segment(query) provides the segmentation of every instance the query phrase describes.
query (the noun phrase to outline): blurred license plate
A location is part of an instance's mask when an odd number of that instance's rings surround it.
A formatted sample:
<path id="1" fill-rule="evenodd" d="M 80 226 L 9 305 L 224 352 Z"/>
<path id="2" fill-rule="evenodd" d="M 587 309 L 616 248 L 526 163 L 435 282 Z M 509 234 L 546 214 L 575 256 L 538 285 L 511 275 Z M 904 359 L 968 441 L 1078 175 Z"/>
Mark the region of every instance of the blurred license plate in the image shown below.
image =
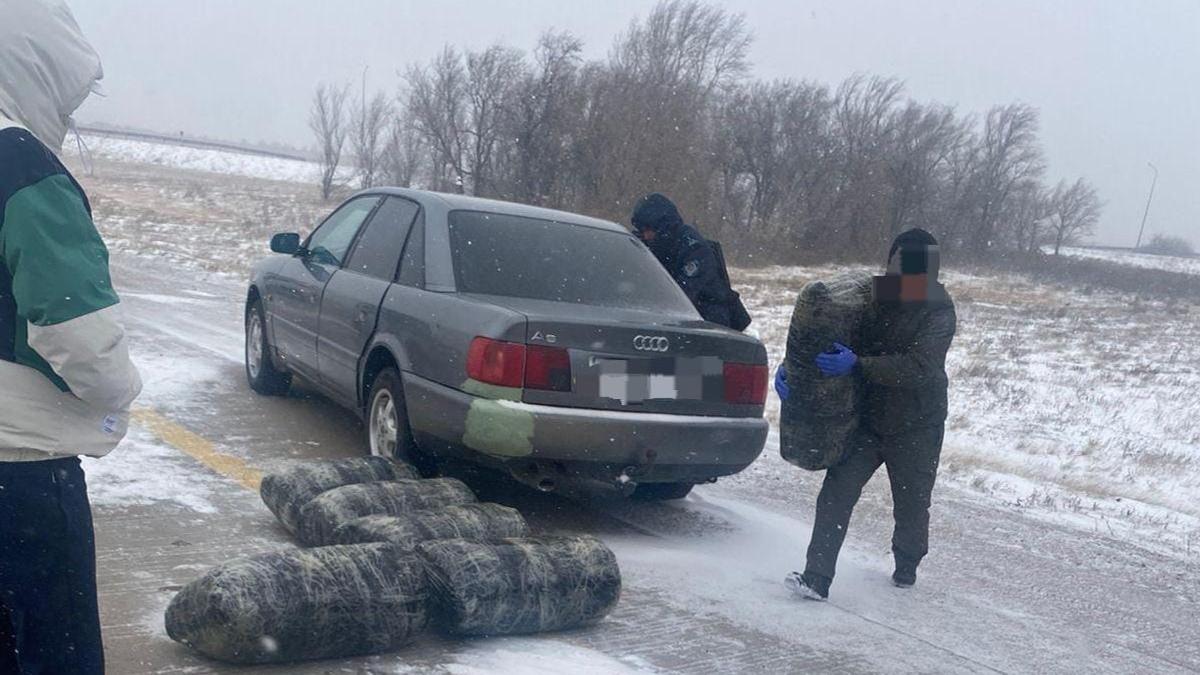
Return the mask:
<path id="1" fill-rule="evenodd" d="M 708 359 L 638 359 L 634 360 L 595 358 L 591 361 L 597 381 L 599 398 L 616 399 L 625 404 L 656 400 L 701 399 L 703 392 L 703 377 L 712 365 L 707 363 Z"/>
<path id="2" fill-rule="evenodd" d="M 679 394 L 675 376 L 671 375 L 632 375 L 614 374 L 600 374 L 599 391 L 600 397 L 620 400 L 624 403 L 637 402 L 653 399 L 679 399 Z"/>

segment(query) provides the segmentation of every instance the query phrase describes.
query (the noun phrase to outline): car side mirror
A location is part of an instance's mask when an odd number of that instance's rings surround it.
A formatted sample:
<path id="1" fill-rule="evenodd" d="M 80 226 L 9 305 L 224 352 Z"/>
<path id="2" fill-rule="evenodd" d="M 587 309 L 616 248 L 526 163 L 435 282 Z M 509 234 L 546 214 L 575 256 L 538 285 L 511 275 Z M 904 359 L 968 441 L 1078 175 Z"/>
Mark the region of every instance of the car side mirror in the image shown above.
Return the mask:
<path id="1" fill-rule="evenodd" d="M 301 250 L 301 244 L 300 235 L 296 233 L 280 233 L 274 235 L 271 240 L 270 247 L 272 252 L 289 255 L 294 255 Z"/>

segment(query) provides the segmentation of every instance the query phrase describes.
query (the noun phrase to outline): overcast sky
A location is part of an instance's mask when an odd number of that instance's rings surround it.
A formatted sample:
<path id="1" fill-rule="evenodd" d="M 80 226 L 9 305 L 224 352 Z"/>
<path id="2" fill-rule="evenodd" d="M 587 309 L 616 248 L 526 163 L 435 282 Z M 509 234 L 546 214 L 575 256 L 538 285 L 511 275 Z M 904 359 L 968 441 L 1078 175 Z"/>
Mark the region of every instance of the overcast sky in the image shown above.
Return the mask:
<path id="1" fill-rule="evenodd" d="M 1096 185 L 1106 205 L 1096 241 L 1132 246 L 1153 175 L 1147 161 L 1161 171 L 1146 231 L 1184 235 L 1200 246 L 1200 0 L 904 0 L 728 0 L 720 4 L 745 15 L 756 39 L 750 54 L 757 77 L 811 79 L 833 85 L 856 71 L 901 77 L 911 97 L 954 104 L 962 111 L 982 111 L 994 104 L 1022 100 L 1042 110 L 1042 136 L 1049 161 L 1048 179 L 1085 177 Z M 586 41 L 588 57 L 603 58 L 618 33 L 653 6 L 650 0 L 421 0 L 68 0 L 105 62 L 104 99 L 91 98 L 77 118 L 221 138 L 310 144 L 306 123 L 308 100 L 317 82 L 356 79 L 369 67 L 369 86 L 395 91 L 403 64 L 430 59 L 447 42 L 474 48 L 497 42 L 528 49 L 545 28 L 567 29 Z"/>

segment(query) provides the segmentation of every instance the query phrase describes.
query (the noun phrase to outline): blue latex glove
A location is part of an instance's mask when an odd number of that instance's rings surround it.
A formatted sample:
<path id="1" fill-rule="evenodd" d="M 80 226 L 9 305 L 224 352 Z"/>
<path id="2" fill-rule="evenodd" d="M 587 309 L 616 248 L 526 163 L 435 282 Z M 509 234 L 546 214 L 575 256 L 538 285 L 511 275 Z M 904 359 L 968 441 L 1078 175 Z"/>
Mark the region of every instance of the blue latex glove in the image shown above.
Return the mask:
<path id="1" fill-rule="evenodd" d="M 830 377 L 840 377 L 849 374 L 853 369 L 858 360 L 857 355 L 845 345 L 835 342 L 831 350 L 817 355 L 815 362 L 818 369 L 823 375 Z"/>
<path id="2" fill-rule="evenodd" d="M 775 376 L 774 385 L 777 394 L 782 401 L 788 400 L 790 393 L 790 388 L 786 380 L 786 374 L 784 366 L 780 365 L 778 368 Z"/>

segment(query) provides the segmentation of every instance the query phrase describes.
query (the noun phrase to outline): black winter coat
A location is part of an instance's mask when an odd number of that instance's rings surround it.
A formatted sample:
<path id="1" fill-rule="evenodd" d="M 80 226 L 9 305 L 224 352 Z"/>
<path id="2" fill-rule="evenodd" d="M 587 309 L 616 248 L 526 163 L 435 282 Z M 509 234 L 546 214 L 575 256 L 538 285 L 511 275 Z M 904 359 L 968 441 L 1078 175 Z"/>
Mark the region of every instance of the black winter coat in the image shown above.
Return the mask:
<path id="1" fill-rule="evenodd" d="M 705 320 L 729 327 L 732 323 L 730 308 L 731 290 L 722 276 L 719 261 L 710 243 L 691 225 L 684 224 L 679 226 L 677 244 L 663 256 L 656 251 L 656 255 Z"/>
<path id="2" fill-rule="evenodd" d="M 879 435 L 894 435 L 914 429 L 943 425 L 948 409 L 948 380 L 945 370 L 946 356 L 956 330 L 956 313 L 951 297 L 938 283 L 930 300 L 918 303 L 876 303 L 871 316 L 865 323 L 859 350 L 858 370 L 865 383 L 865 423 Z"/>
<path id="3" fill-rule="evenodd" d="M 730 304 L 733 298 L 732 290 L 724 278 L 717 256 L 711 244 L 692 226 L 685 223 L 676 206 L 670 199 L 659 193 L 652 193 L 639 201 L 631 218 L 634 227 L 650 227 L 656 231 L 657 237 L 647 245 L 656 257 L 682 289 L 705 320 L 732 328 L 733 319 Z"/>

